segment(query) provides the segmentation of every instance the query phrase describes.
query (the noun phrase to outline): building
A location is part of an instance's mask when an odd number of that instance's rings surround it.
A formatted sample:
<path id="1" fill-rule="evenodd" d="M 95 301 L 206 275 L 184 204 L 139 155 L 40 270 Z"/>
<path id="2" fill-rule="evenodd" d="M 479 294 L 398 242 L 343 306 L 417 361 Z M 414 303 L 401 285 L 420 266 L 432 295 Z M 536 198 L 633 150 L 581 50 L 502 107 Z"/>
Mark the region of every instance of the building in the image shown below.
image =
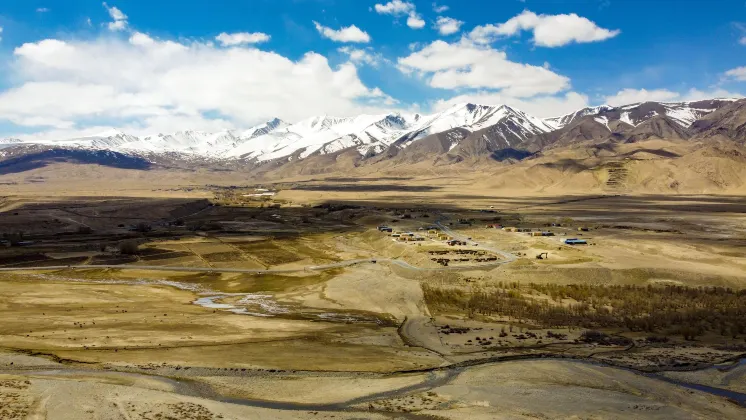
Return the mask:
<path id="1" fill-rule="evenodd" d="M 254 198 L 261 197 L 271 197 L 277 194 L 273 191 L 266 191 L 268 192 L 263 192 L 248 194 L 244 194 L 241 196 L 246 197 L 250 197 Z"/>
<path id="2" fill-rule="evenodd" d="M 544 231 L 546 232 L 541 232 L 541 236 L 554 236 L 556 235 L 552 232 Z"/>
<path id="3" fill-rule="evenodd" d="M 587 241 L 582 239 L 573 238 L 571 239 L 565 239 L 563 242 L 568 245 L 586 245 L 587 243 Z"/>

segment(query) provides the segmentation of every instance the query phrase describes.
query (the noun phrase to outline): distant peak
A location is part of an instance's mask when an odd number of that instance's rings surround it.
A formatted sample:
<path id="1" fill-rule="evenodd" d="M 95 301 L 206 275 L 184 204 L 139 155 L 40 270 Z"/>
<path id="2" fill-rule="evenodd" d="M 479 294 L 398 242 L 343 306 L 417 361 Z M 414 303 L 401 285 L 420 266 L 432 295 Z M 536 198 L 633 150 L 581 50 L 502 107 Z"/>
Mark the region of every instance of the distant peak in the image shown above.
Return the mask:
<path id="1" fill-rule="evenodd" d="M 92 136 L 90 137 L 103 137 L 105 138 L 110 137 L 114 137 L 118 136 L 125 135 L 125 133 L 118 129 L 112 128 L 110 129 L 109 129 L 99 133 Z"/>

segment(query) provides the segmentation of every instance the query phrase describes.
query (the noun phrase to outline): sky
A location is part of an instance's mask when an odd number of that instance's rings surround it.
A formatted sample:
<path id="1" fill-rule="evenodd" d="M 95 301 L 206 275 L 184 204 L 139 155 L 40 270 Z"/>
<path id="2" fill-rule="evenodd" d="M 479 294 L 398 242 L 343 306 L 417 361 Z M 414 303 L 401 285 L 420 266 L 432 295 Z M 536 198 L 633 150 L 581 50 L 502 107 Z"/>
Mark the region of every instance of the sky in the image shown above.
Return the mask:
<path id="1" fill-rule="evenodd" d="M 108 0 L 1 0 L 0 5 L 0 138 L 57 139 L 94 135 L 115 128 L 137 136 L 188 130 L 246 129 L 277 117 L 292 123 L 317 115 L 350 116 L 361 114 L 434 113 L 460 103 L 507 104 L 541 118 L 562 115 L 584 107 L 604 104 L 619 105 L 650 100 L 674 102 L 719 97 L 742 97 L 746 92 L 746 0 L 697 1 L 601 0 L 420 0 Z"/>

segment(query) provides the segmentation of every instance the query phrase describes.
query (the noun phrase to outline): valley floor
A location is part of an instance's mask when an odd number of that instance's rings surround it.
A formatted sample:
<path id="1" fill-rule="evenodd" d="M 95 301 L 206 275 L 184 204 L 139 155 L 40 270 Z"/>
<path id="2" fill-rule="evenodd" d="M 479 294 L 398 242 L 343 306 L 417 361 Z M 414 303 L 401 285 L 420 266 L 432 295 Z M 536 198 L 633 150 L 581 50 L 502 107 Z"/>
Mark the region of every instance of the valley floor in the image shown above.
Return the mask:
<path id="1" fill-rule="evenodd" d="M 0 248 L 0 419 L 66 419 L 105 418 L 143 419 L 348 418 L 743 418 L 746 402 L 746 331 L 732 313 L 744 309 L 740 291 L 746 286 L 746 202 L 735 196 L 569 195 L 452 197 L 382 188 L 371 192 L 283 189 L 272 202 L 211 205 L 203 189 L 194 197 L 80 197 L 6 196 L 0 204 L 0 228 L 12 246 Z M 679 302 L 682 317 L 689 316 L 687 301 L 705 303 L 720 316 L 699 319 L 695 329 L 680 321 L 638 328 L 614 314 L 636 314 L 622 301 L 656 304 L 665 291 L 668 302 Z M 417 237 L 422 241 L 402 241 L 376 229 L 380 224 Z M 576 324 L 572 308 L 592 307 L 585 320 Z M 550 232 L 554 236 L 535 236 L 492 226 Z M 561 242 L 569 238 L 583 238 L 590 244 L 576 247 Z M 122 242 L 136 242 L 137 252 L 120 253 Z M 657 320 L 669 320 L 668 307 L 661 302 Z M 481 296 L 511 305 L 495 310 Z M 210 198 L 214 203 L 228 197 L 219 189 Z M 565 314 L 561 322 L 548 314 Z"/>

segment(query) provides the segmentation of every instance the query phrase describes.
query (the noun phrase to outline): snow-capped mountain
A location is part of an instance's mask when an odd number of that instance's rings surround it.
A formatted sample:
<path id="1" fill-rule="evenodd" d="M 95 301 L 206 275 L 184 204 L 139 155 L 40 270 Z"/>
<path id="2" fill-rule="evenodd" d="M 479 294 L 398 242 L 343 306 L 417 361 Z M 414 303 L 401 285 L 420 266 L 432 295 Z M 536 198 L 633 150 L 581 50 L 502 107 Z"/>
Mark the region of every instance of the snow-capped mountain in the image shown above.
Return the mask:
<path id="1" fill-rule="evenodd" d="M 430 115 L 399 113 L 346 117 L 316 116 L 291 124 L 276 118 L 246 130 L 226 130 L 215 132 L 193 131 L 179 131 L 174 133 L 136 136 L 117 130 L 111 130 L 88 137 L 50 141 L 30 141 L 14 138 L 0 140 L 0 148 L 7 149 L 17 146 L 36 145 L 55 148 L 109 151 L 132 156 L 152 157 L 157 155 L 183 157 L 191 159 L 228 160 L 243 162 L 263 162 L 280 159 L 293 161 L 315 155 L 324 155 L 346 150 L 356 150 L 359 155 L 367 157 L 387 151 L 386 156 L 398 155 L 409 160 L 425 159 L 432 153 L 464 158 L 488 154 L 501 149 L 523 147 L 528 143 L 539 145 L 546 143 L 534 139 L 571 127 L 588 118 L 604 126 L 609 133 L 617 133 L 634 128 L 657 116 L 664 117 L 686 129 L 696 120 L 734 101 L 727 98 L 693 102 L 665 103 L 650 102 L 614 107 L 607 105 L 582 109 L 563 116 L 541 119 L 506 105 L 495 106 L 461 103 Z M 409 153 L 400 153 L 408 148 Z"/>
<path id="2" fill-rule="evenodd" d="M 682 127 L 687 128 L 695 121 L 737 99 L 714 99 L 689 102 L 651 102 L 637 103 L 616 107 L 608 105 L 585 108 L 566 115 L 544 119 L 544 122 L 558 130 L 586 116 L 592 116 L 604 119 L 606 124 L 615 121 L 620 121 L 635 127 L 645 121 L 658 115 L 662 115 L 671 119 Z"/>
<path id="3" fill-rule="evenodd" d="M 568 114 L 556 117 L 547 118 L 543 120 L 546 124 L 550 125 L 555 129 L 561 128 L 583 117 L 590 115 L 598 115 L 604 112 L 610 111 L 615 108 L 607 104 L 595 107 L 587 107 Z"/>

